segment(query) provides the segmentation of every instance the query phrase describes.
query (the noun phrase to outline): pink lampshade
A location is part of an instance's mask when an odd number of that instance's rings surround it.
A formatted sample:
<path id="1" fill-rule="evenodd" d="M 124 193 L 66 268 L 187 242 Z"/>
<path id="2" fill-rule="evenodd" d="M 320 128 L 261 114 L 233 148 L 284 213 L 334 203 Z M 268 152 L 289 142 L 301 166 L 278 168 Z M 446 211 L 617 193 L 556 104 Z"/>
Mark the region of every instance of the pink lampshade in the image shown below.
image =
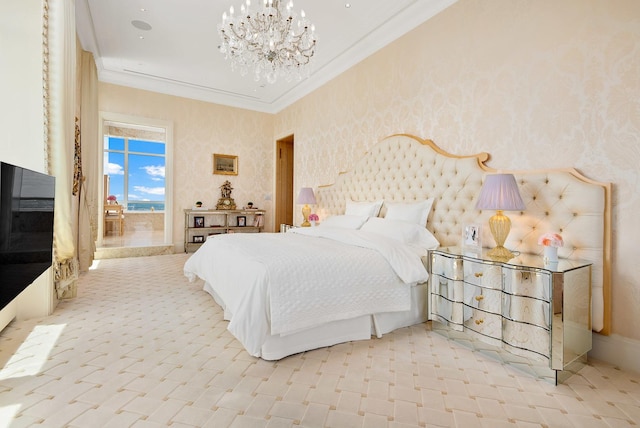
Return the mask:
<path id="1" fill-rule="evenodd" d="M 300 204 L 316 204 L 316 201 L 314 193 L 312 188 L 306 187 L 302 187 L 304 188 L 301 188 L 297 199 L 297 203 Z"/>
<path id="2" fill-rule="evenodd" d="M 516 211 L 525 209 L 525 205 L 520 195 L 518 187 L 515 178 L 513 174 L 492 174 L 486 176 L 476 206 L 477 209 L 484 210 L 507 210 Z"/>

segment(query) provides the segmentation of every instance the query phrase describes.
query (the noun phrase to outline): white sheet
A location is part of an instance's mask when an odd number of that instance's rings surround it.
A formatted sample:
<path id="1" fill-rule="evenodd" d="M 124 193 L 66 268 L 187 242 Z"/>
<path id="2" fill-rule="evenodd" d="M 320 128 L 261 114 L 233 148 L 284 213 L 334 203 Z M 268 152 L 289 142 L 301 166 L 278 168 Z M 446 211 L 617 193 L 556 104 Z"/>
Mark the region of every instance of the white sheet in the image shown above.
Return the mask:
<path id="1" fill-rule="evenodd" d="M 333 321 L 381 312 L 406 311 L 410 306 L 410 285 L 427 280 L 427 273 L 418 255 L 413 251 L 386 239 L 352 231 L 313 228 L 285 234 L 245 234 L 221 235 L 210 238 L 185 264 L 185 273 L 192 281 L 197 276 L 208 282 L 223 302 L 226 315 L 230 321 L 229 330 L 243 345 L 251 355 L 260 356 L 260 349 L 268 334 L 285 335 Z M 403 282 L 396 274 L 396 270 L 408 283 Z M 325 240 L 320 235 L 332 237 Z"/>

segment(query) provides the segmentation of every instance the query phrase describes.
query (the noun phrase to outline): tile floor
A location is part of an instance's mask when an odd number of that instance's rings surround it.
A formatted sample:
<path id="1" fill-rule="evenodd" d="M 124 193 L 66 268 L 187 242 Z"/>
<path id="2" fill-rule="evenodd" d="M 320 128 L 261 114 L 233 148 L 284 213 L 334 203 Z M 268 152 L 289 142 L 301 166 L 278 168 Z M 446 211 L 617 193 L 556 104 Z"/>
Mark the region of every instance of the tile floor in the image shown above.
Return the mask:
<path id="1" fill-rule="evenodd" d="M 401 329 L 382 338 L 343 344 L 295 355 L 273 363 L 250 357 L 227 331 L 221 310 L 201 288 L 202 282 L 188 283 L 181 273 L 187 254 L 100 260 L 95 268 L 81 277 L 76 299 L 61 302 L 53 315 L 42 319 L 12 322 L 0 335 L 0 426 L 25 427 L 319 427 L 632 427 L 640 425 L 640 374 L 621 371 L 605 363 L 594 361 L 562 385 L 556 386 L 521 373 L 435 334 L 428 323 Z"/>
<path id="2" fill-rule="evenodd" d="M 95 260 L 116 258 L 135 257 L 154 255 L 168 255 L 174 253 L 174 246 L 164 244 L 164 231 L 145 230 L 144 228 L 138 228 L 134 230 L 126 230 L 122 236 L 116 234 L 108 233 L 103 239 L 101 246 L 97 248 L 94 256 Z"/>
<path id="3" fill-rule="evenodd" d="M 164 231 L 160 230 L 125 230 L 125 232 L 121 235 L 109 232 L 103 237 L 102 246 L 106 248 L 115 247 L 137 247 L 159 245 L 164 244 Z"/>

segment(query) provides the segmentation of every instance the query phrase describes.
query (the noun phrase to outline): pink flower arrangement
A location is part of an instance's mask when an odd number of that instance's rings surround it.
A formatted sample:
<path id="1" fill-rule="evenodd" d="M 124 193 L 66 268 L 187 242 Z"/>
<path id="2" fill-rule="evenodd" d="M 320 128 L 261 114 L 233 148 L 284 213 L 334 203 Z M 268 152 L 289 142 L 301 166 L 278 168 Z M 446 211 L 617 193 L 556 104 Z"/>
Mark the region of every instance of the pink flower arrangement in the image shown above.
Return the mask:
<path id="1" fill-rule="evenodd" d="M 539 237 L 538 241 L 538 245 L 548 246 L 555 247 L 562 247 L 564 244 L 562 236 L 557 233 L 545 233 Z"/>
<path id="2" fill-rule="evenodd" d="M 318 221 L 319 219 L 318 215 L 314 213 L 313 213 L 309 215 L 308 220 L 311 221 Z"/>
<path id="3" fill-rule="evenodd" d="M 109 195 L 107 198 L 108 201 L 113 202 L 117 201 L 117 199 L 115 195 Z"/>

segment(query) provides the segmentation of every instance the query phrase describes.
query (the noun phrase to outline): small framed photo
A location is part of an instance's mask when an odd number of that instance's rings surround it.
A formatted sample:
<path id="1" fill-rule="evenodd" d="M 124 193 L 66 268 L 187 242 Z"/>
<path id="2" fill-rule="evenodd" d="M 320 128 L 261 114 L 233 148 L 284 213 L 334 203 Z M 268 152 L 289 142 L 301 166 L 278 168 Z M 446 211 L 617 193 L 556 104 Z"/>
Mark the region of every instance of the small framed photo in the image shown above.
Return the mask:
<path id="1" fill-rule="evenodd" d="M 201 228 L 205 227 L 205 225 L 204 216 L 195 216 L 194 219 L 194 227 L 197 228 Z"/>
<path id="2" fill-rule="evenodd" d="M 480 249 L 482 248 L 481 243 L 481 226 L 478 224 L 468 224 L 463 227 L 462 239 L 463 247 L 471 248 Z"/>
<path id="3" fill-rule="evenodd" d="M 246 216 L 237 216 L 237 226 L 240 227 L 245 227 L 246 225 Z"/>
<path id="4" fill-rule="evenodd" d="M 238 156 L 232 155 L 217 154 L 213 154 L 213 174 L 232 175 L 238 175 Z"/>
<path id="5" fill-rule="evenodd" d="M 193 243 L 203 243 L 204 241 L 204 236 L 200 235 L 197 235 L 193 237 Z"/>

